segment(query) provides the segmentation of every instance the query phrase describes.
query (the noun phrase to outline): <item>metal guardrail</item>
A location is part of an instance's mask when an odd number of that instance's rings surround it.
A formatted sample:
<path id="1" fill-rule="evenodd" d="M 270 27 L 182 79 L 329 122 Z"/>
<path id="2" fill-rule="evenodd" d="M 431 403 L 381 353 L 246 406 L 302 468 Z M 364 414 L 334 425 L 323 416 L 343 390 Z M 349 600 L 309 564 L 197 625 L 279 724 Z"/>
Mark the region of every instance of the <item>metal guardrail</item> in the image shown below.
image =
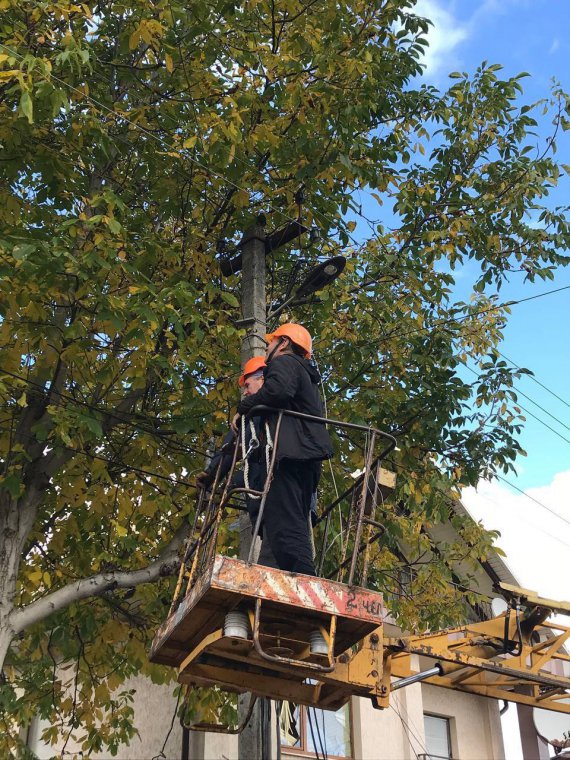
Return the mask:
<path id="1" fill-rule="evenodd" d="M 319 525 L 324 523 L 320 556 L 317 563 L 317 573 L 322 576 L 325 555 L 330 547 L 327 543 L 333 512 L 342 502 L 350 501 L 345 525 L 350 533 L 350 541 L 345 542 L 346 549 L 338 565 L 332 572 L 340 581 L 351 585 L 359 581 L 359 585 L 366 585 L 371 545 L 382 533 L 373 535 L 369 532 L 382 526 L 373 519 L 380 492 L 379 476 L 381 463 L 397 444 L 395 437 L 375 427 L 340 421 L 290 410 L 277 409 L 266 406 L 256 406 L 248 413 L 247 418 L 271 415 L 273 446 L 268 464 L 265 482 L 262 490 L 232 485 L 233 474 L 238 461 L 239 439 L 227 454 L 231 456 L 231 465 L 227 474 L 223 475 L 221 458 L 210 489 L 199 489 L 192 529 L 184 551 L 179 578 L 171 608 L 172 613 L 181 595 L 187 593 L 211 562 L 215 554 L 220 523 L 226 509 L 236 507 L 231 501 L 233 495 L 250 495 L 260 499 L 259 511 L 253 531 L 248 563 L 253 563 L 255 540 L 259 534 L 266 502 L 277 461 L 280 431 L 284 417 L 292 417 L 346 431 L 356 431 L 365 434 L 363 470 L 351 485 L 323 510 L 318 520 Z M 362 555 L 361 572 L 356 579 L 357 566 Z M 387 442 L 376 454 L 379 441 Z M 365 525 L 370 534 L 364 532 Z"/>

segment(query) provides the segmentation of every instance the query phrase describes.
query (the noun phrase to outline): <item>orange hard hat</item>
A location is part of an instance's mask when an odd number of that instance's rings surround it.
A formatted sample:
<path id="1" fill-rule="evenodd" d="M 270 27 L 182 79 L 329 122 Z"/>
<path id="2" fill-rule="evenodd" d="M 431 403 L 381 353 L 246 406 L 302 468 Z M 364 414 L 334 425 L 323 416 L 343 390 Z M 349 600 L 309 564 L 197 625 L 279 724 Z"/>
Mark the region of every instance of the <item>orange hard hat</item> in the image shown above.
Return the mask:
<path id="1" fill-rule="evenodd" d="M 239 386 L 242 387 L 244 386 L 246 377 L 267 366 L 266 365 L 265 358 L 262 356 L 257 356 L 248 360 L 245 365 L 242 373 L 238 381 Z"/>
<path id="2" fill-rule="evenodd" d="M 272 333 L 265 335 L 265 339 L 269 344 L 274 338 L 281 337 L 287 337 L 295 344 L 305 350 L 305 356 L 308 360 L 311 356 L 312 348 L 312 339 L 308 330 L 301 325 L 294 323 L 285 323 Z"/>

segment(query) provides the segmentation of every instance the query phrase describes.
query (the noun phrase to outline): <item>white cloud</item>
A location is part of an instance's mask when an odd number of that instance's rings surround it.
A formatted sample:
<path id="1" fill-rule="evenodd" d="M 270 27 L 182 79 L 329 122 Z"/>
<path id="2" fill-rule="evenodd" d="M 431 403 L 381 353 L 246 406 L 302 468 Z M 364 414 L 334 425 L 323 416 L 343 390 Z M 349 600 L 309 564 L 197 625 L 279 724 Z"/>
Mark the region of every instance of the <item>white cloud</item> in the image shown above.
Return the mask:
<path id="1" fill-rule="evenodd" d="M 506 562 L 512 571 L 520 586 L 536 591 L 541 596 L 559 601 L 570 601 L 570 586 L 568 569 L 570 562 L 570 470 L 557 474 L 549 484 L 539 488 L 528 489 L 525 496 L 498 482 L 481 482 L 477 490 L 470 487 L 463 492 L 462 501 L 474 518 L 483 521 L 486 528 L 499 530 L 502 534 L 497 544 L 507 553 Z M 517 712 L 512 707 L 502 718 L 506 755 L 511 760 L 523 760 Z M 553 616 L 567 626 L 569 621 L 567 616 Z M 545 506 L 536 503 L 527 497 L 532 497 Z"/>
<path id="2" fill-rule="evenodd" d="M 482 482 L 477 490 L 470 488 L 463 492 L 462 501 L 474 518 L 482 521 L 486 528 L 499 530 L 501 534 L 498 544 L 506 553 L 506 561 L 521 586 L 535 591 L 541 596 L 557 600 L 570 600 L 570 586 L 568 568 L 570 564 L 570 470 L 557 474 L 548 485 L 527 490 L 527 495 L 515 492 L 506 485 L 496 482 Z"/>
<path id="3" fill-rule="evenodd" d="M 553 54 L 558 50 L 560 46 L 560 42 L 558 38 L 554 38 L 549 49 L 549 54 Z"/>
<path id="4" fill-rule="evenodd" d="M 423 61 L 426 67 L 426 75 L 436 76 L 440 73 L 449 73 L 453 68 L 457 59 L 454 52 L 458 45 L 468 37 L 468 29 L 465 24 L 461 24 L 451 11 L 451 6 L 445 7 L 441 0 L 419 0 L 414 8 L 414 14 L 428 18 L 432 23 L 428 35 L 429 46 L 426 51 Z"/>

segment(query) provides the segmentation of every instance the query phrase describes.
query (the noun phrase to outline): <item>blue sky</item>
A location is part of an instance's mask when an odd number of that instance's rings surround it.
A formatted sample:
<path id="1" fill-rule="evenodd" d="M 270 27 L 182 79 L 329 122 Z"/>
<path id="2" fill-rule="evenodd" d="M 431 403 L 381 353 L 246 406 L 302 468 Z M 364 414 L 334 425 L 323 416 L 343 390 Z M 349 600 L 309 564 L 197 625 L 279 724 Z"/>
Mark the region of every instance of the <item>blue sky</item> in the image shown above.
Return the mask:
<path id="1" fill-rule="evenodd" d="M 570 91 L 570 3 L 565 0 L 418 0 L 417 11 L 432 19 L 434 27 L 430 35 L 430 47 L 426 59 L 428 79 L 442 89 L 449 84 L 448 74 L 455 69 L 472 73 L 483 60 L 503 64 L 506 76 L 527 71 L 530 76 L 523 81 L 525 102 L 531 102 L 547 96 L 553 77 Z M 570 323 L 570 289 L 514 306 L 502 349 L 503 353 L 519 365 L 532 369 L 539 381 L 567 402 L 568 407 L 531 379 L 519 381 L 520 390 L 543 407 L 543 411 L 521 395 L 520 401 L 529 411 L 521 442 L 529 457 L 519 459 L 517 477 L 509 476 L 522 489 L 545 486 L 558 473 L 570 468 L 570 442 L 570 416 L 570 393 L 567 379 L 570 374 L 570 340 L 564 327 Z M 530 285 L 517 276 L 501 290 L 501 300 L 519 299 L 570 285 L 570 267 L 559 269 L 554 281 L 541 281 Z M 559 134 L 557 156 L 561 162 L 570 164 L 570 132 Z M 570 203 L 570 181 L 565 176 L 551 198 L 554 204 Z M 560 436 L 549 430 L 543 422 L 557 430 Z M 459 276 L 469 279 L 469 270 Z"/>
<path id="2" fill-rule="evenodd" d="M 529 455 L 517 462 L 518 475 L 509 475 L 507 480 L 526 493 L 520 493 L 503 481 L 481 484 L 477 490 L 469 489 L 464 495 L 464 502 L 474 517 L 501 531 L 500 545 L 507 553 L 506 561 L 522 586 L 533 589 L 546 598 L 570 600 L 570 444 L 543 425 L 549 425 L 570 442 L 570 289 L 514 306 L 501 351 L 512 360 L 534 371 L 537 380 L 563 399 L 559 400 L 529 378 L 519 381 L 518 389 L 542 406 L 543 411 L 521 396 L 520 402 L 541 421 L 528 414 L 524 432 L 520 440 Z M 507 76 L 527 71 L 531 75 L 523 81 L 525 101 L 532 102 L 546 96 L 553 78 L 560 82 L 566 91 L 570 89 L 570 2 L 566 0 L 420 0 L 416 9 L 436 23 L 430 37 L 431 47 L 427 57 L 427 77 L 435 86 L 446 87 L 448 74 L 455 70 L 471 72 L 484 60 L 502 64 Z M 500 292 L 505 300 L 522 298 L 570 285 L 570 266 L 558 271 L 554 280 L 529 285 L 516 278 Z M 512 709 L 504 716 L 509 725 L 505 733 L 506 760 L 518 760 L 522 757 L 516 724 L 516 711 Z M 570 164 L 570 132 L 559 134 L 557 156 L 562 163 Z M 570 181 L 566 177 L 551 198 L 558 205 L 570 204 Z"/>

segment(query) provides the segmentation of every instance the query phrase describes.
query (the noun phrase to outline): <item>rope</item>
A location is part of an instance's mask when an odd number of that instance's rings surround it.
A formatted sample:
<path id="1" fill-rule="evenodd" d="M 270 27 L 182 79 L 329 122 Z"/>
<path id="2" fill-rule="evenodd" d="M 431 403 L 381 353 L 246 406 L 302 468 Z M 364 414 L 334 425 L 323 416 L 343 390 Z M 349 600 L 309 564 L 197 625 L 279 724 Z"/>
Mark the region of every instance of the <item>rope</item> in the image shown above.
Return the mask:
<path id="1" fill-rule="evenodd" d="M 269 423 L 266 419 L 265 423 L 266 445 L 266 473 L 270 472 L 269 471 L 271 457 L 271 453 L 274 447 L 274 443 L 272 439 L 270 431 Z"/>
<path id="2" fill-rule="evenodd" d="M 311 551 L 312 559 L 314 560 L 316 556 L 316 550 L 313 529 L 311 516 L 311 512 L 309 512 L 308 519 L 308 528 L 309 536 L 311 547 Z"/>
<path id="3" fill-rule="evenodd" d="M 245 452 L 244 457 L 244 484 L 246 489 L 250 490 L 249 475 L 249 458 L 252 452 L 256 450 L 260 444 L 253 421 L 249 419 L 250 437 L 249 445 L 246 450 L 246 419 L 242 414 L 241 421 L 241 443 L 242 451 Z M 266 470 L 266 476 L 269 471 L 271 456 L 274 447 L 274 443 L 271 435 L 268 421 L 265 421 L 265 429 L 266 443 L 265 448 Z M 259 495 L 249 493 L 249 498 L 257 500 L 262 497 Z"/>
<path id="4" fill-rule="evenodd" d="M 250 432 L 251 436 L 249 445 L 246 450 L 246 419 L 244 415 L 241 416 L 241 446 L 244 453 L 244 484 L 246 489 L 250 489 L 249 478 L 249 457 L 251 453 L 259 447 L 259 441 L 257 437 L 255 427 L 253 421 L 249 419 Z M 261 497 L 250 494 L 250 498 L 257 499 Z"/>

